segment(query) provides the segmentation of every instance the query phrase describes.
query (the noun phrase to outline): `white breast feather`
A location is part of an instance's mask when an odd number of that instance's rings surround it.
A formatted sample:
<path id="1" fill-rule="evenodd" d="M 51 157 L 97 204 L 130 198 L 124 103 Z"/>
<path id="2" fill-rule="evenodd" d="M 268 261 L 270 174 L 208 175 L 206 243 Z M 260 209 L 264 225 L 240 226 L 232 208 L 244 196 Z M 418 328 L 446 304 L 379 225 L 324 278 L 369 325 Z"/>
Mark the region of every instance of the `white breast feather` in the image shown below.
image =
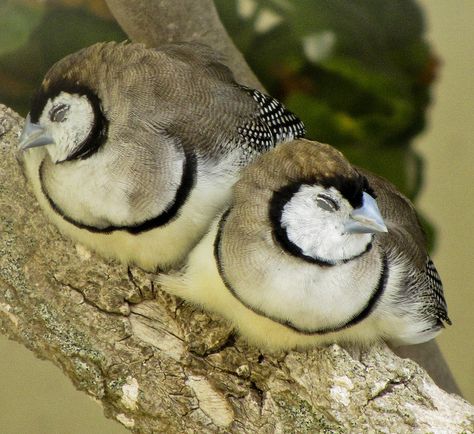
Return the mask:
<path id="1" fill-rule="evenodd" d="M 25 158 L 25 166 L 34 191 L 40 205 L 51 220 L 65 235 L 107 257 L 116 258 L 122 262 L 135 264 L 147 270 L 154 271 L 157 263 L 164 269 L 179 264 L 200 238 L 204 234 L 215 215 L 224 207 L 229 199 L 231 187 L 237 176 L 236 169 L 232 164 L 236 157 L 232 155 L 216 167 L 207 168 L 203 165 L 199 171 L 196 183 L 187 201 L 181 209 L 179 217 L 168 225 L 134 235 L 128 233 L 124 231 L 115 231 L 109 234 L 99 233 L 92 233 L 84 229 L 79 228 L 67 222 L 52 209 L 42 192 L 38 174 L 38 169 L 46 151 L 40 148 L 29 149 Z"/>
<path id="2" fill-rule="evenodd" d="M 233 323 L 241 334 L 251 343 L 261 347 L 273 350 L 297 348 L 303 348 L 337 341 L 342 342 L 347 341 L 365 344 L 378 340 L 378 332 L 370 318 L 358 325 L 342 332 L 323 335 L 316 335 L 308 336 L 297 333 L 290 329 L 263 316 L 257 314 L 247 308 L 229 292 L 219 275 L 214 258 L 214 242 L 217 231 L 217 219 L 209 232 L 192 252 L 188 259 L 188 263 L 182 273 L 158 276 L 158 283 L 163 289 L 188 301 L 195 303 L 210 311 L 218 312 Z"/>
<path id="3" fill-rule="evenodd" d="M 359 265 L 356 261 L 330 267 L 321 267 L 290 257 L 286 253 L 270 256 L 271 263 L 266 266 L 268 273 L 260 273 L 258 282 L 256 284 L 255 273 L 229 269 L 224 270 L 227 277 L 239 297 L 251 306 L 264 310 L 270 315 L 282 319 L 289 319 L 296 327 L 304 329 L 318 329 L 328 327 L 336 327 L 344 323 L 363 309 L 378 283 L 379 271 L 375 269 L 378 264 L 374 261 L 374 272 L 364 273 L 357 279 L 353 279 Z"/>

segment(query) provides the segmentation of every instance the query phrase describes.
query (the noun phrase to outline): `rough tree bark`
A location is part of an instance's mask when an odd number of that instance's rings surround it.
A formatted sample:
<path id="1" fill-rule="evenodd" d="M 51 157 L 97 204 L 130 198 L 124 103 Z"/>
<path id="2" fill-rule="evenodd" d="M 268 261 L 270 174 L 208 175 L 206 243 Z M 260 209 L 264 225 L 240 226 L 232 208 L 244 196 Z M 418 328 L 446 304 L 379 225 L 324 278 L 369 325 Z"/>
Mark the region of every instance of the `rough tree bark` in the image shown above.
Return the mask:
<path id="1" fill-rule="evenodd" d="M 351 432 L 474 432 L 474 408 L 460 398 L 442 391 L 420 367 L 410 360 L 399 359 L 384 344 L 362 352 L 335 345 L 302 353 L 296 352 L 269 354 L 248 346 L 232 333 L 232 329 L 216 316 L 209 315 L 162 292 L 153 285 L 153 275 L 104 260 L 62 238 L 45 219 L 21 174 L 14 154 L 23 120 L 10 110 L 0 106 L 0 331 L 25 345 L 40 357 L 53 361 L 69 376 L 76 386 L 101 402 L 106 416 L 116 419 L 134 432 Z M 155 1 L 171 14 L 174 2 Z M 189 38 L 176 37 L 182 39 L 194 38 L 195 30 L 188 24 Z M 189 5 L 198 4 L 213 6 L 208 2 L 189 1 Z M 239 75 L 239 80 L 255 85 L 250 75 L 246 81 Z M 119 7 L 119 1 L 109 0 L 113 7 Z M 147 2 L 133 2 L 144 7 Z M 209 33 L 214 28 L 207 22 Z M 160 32 L 167 33 L 165 25 Z"/>

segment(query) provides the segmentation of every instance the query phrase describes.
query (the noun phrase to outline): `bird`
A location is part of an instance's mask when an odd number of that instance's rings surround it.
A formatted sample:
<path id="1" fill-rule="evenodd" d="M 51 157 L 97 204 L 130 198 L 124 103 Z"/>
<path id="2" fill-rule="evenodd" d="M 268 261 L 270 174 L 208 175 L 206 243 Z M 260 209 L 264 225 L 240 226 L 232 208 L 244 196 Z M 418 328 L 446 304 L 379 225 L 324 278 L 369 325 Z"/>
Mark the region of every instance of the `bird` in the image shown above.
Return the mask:
<path id="1" fill-rule="evenodd" d="M 104 256 L 117 259 L 128 265 L 136 265 L 148 271 L 165 270 L 178 266 L 206 231 L 214 218 L 229 201 L 232 186 L 242 168 L 259 154 L 282 142 L 304 135 L 304 124 L 273 97 L 237 83 L 220 55 L 207 46 L 196 43 L 174 43 L 151 49 L 140 43 L 105 42 L 96 44 L 69 55 L 52 66 L 33 98 L 19 144 L 18 158 L 42 208 L 51 221 L 67 236 Z"/>
<path id="2" fill-rule="evenodd" d="M 425 237 L 412 203 L 385 179 L 350 164 L 341 152 L 328 145 L 303 139 L 299 139 L 279 146 L 260 156 L 244 170 L 235 185 L 229 207 L 216 218 L 208 232 L 190 254 L 186 264 L 180 271 L 158 276 L 157 283 L 164 290 L 206 310 L 219 313 L 251 344 L 270 350 L 292 350 L 337 343 L 366 347 L 378 341 L 386 341 L 396 346 L 422 343 L 435 337 L 450 321 L 439 275 L 427 252 Z"/>

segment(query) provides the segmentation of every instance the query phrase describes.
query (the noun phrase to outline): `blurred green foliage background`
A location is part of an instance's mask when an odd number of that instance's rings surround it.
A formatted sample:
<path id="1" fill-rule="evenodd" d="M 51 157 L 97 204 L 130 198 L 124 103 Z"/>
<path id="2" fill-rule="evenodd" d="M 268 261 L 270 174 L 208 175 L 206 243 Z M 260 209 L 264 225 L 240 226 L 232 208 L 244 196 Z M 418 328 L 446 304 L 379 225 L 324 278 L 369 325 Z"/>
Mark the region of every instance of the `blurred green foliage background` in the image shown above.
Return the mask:
<path id="1" fill-rule="evenodd" d="M 215 0 L 225 26 L 270 94 L 280 99 L 306 123 L 309 138 L 332 144 L 342 150 L 352 162 L 382 175 L 392 181 L 411 199 L 415 199 L 422 182 L 422 161 L 410 146 L 410 140 L 424 128 L 426 109 L 430 99 L 430 87 L 435 75 L 437 62 L 424 38 L 425 28 L 421 10 L 413 0 Z M 103 0 L 3 0 L 0 9 L 0 101 L 14 108 L 23 115 L 27 113 L 31 96 L 52 64 L 66 55 L 94 42 L 106 40 L 125 40 L 126 36 L 111 17 Z M 429 224 L 422 218 L 431 239 L 432 231 Z"/>

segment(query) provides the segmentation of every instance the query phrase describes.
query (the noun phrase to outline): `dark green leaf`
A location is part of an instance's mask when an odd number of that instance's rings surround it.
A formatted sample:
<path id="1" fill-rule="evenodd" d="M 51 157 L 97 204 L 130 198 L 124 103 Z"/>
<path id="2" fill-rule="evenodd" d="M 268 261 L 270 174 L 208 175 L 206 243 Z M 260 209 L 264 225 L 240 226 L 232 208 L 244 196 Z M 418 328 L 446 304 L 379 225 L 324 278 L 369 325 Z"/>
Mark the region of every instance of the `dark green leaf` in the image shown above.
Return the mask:
<path id="1" fill-rule="evenodd" d="M 45 8 L 43 3 L 39 2 L 35 5 L 27 5 L 18 1 L 11 0 L 7 0 L 0 3 L 0 56 L 16 50 L 24 45 L 27 41 L 30 35 L 40 22 Z"/>

